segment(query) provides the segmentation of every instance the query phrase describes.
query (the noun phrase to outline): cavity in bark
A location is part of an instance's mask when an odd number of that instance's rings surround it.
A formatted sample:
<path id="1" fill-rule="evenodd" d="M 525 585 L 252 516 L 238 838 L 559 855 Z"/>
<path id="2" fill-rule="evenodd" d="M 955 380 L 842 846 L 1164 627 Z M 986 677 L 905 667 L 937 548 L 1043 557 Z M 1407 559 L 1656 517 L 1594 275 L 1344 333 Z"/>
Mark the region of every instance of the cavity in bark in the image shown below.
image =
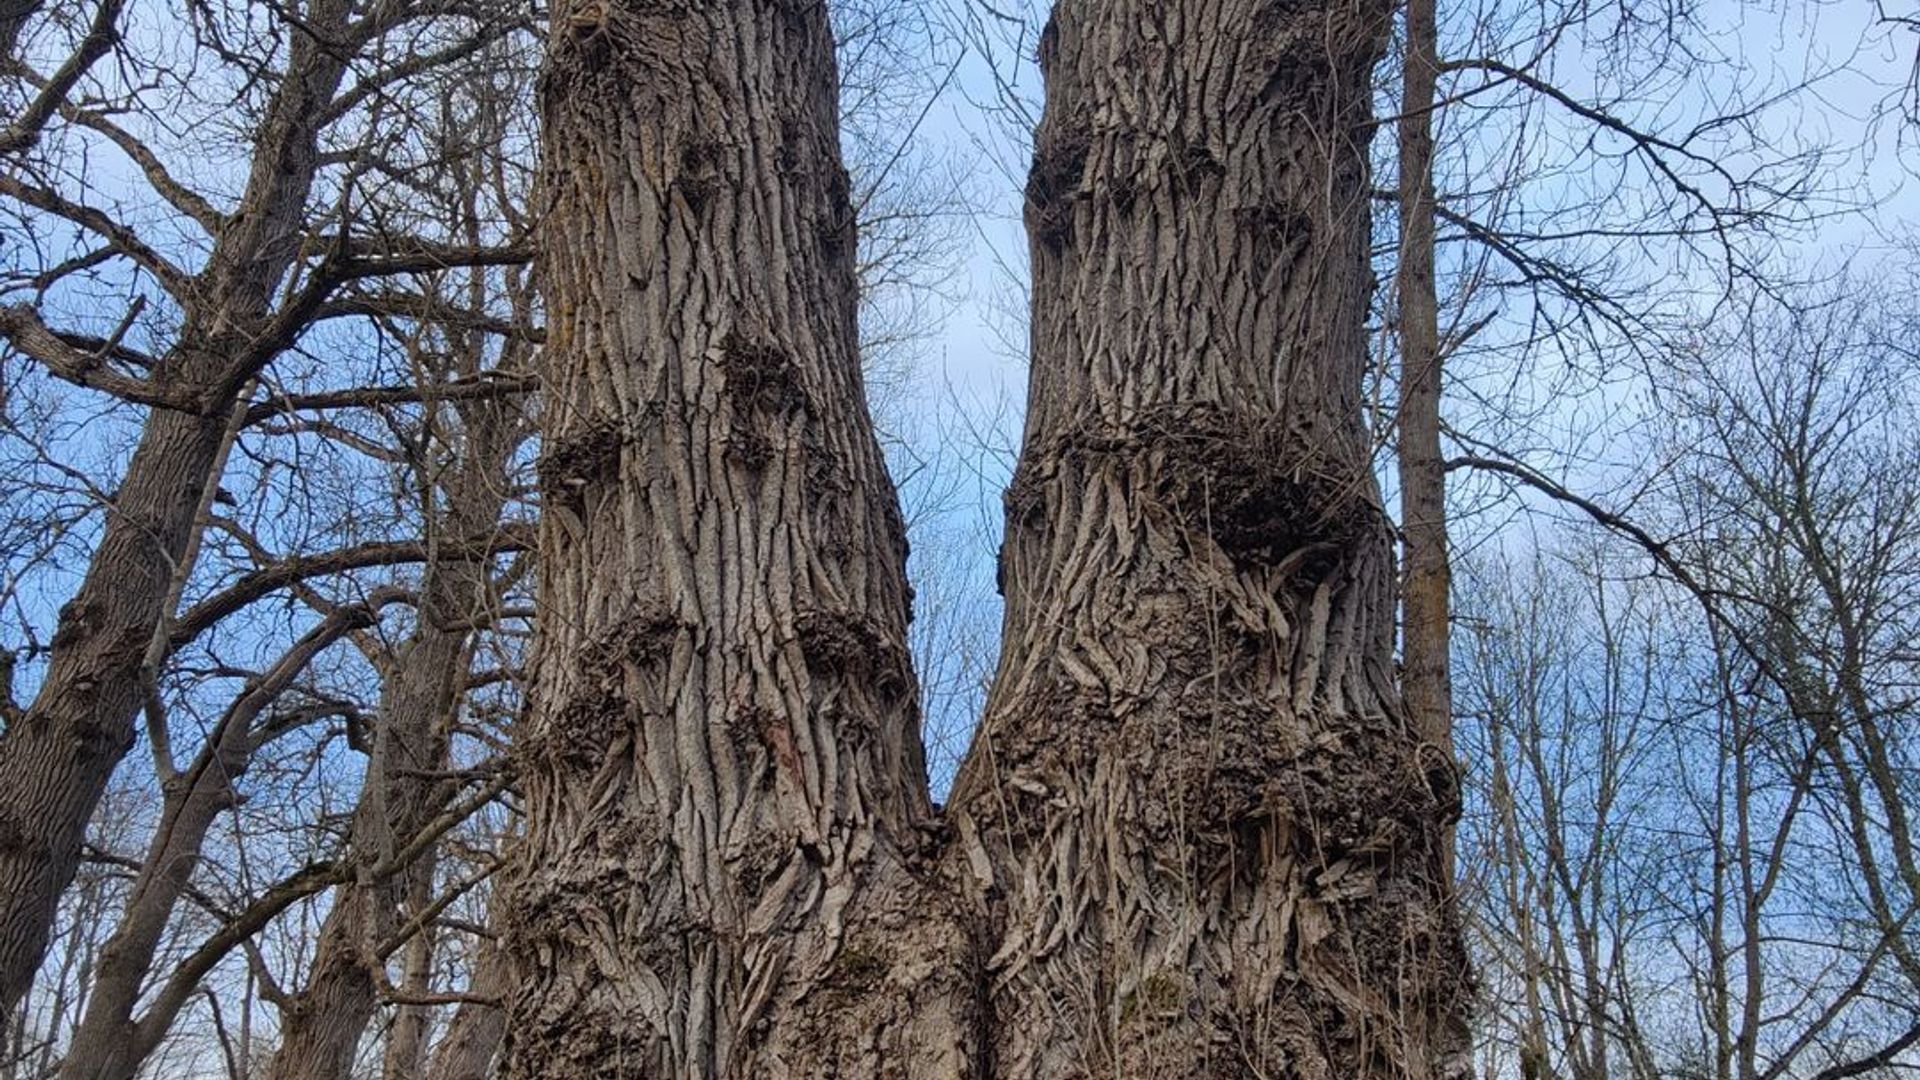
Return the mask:
<path id="1" fill-rule="evenodd" d="M 1041 137 L 1045 140 L 1037 148 L 1026 191 L 1026 218 L 1029 231 L 1035 240 L 1057 251 L 1071 239 L 1074 205 L 1079 196 L 1091 145 L 1091 135 L 1078 125 L 1064 125 Z"/>

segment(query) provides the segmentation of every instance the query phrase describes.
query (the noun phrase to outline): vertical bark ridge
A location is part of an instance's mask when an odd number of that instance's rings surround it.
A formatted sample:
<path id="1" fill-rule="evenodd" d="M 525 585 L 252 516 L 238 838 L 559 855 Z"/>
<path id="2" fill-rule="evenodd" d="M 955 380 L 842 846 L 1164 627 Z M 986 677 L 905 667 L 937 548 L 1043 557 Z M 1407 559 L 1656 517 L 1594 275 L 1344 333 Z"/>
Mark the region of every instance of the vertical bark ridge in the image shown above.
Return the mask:
<path id="1" fill-rule="evenodd" d="M 904 528 L 866 415 L 856 349 L 853 213 L 839 153 L 832 50 L 823 5 L 792 0 L 582 2 L 557 5 L 543 90 L 546 290 L 541 626 L 530 713 L 518 738 L 529 823 L 510 888 L 507 945 L 518 975 L 504 1056 L 506 1076 L 870 1076 L 965 1052 L 955 1025 L 937 1024 L 912 1059 L 900 1050 L 935 1010 L 911 1010 L 887 985 L 964 983 L 960 964 L 922 965 L 908 945 L 929 914 L 914 871 L 933 821 L 917 727 L 917 690 L 907 657 Z"/>
<path id="2" fill-rule="evenodd" d="M 988 964 L 993 1015 L 996 1076 L 1167 1076 L 1428 1077 L 1464 1068 L 1463 962 L 1438 860 L 1453 787 L 1402 718 L 1392 667 L 1393 577 L 1390 535 L 1371 474 L 1360 400 L 1367 295 L 1369 76 L 1388 26 L 1389 5 L 1368 0 L 1286 3 L 1263 0 L 1062 0 L 1040 44 L 1048 92 L 1027 197 L 1033 268 L 1033 362 L 1023 454 L 1007 497 L 1004 652 L 982 730 L 954 788 L 953 807 L 996 943 Z"/>

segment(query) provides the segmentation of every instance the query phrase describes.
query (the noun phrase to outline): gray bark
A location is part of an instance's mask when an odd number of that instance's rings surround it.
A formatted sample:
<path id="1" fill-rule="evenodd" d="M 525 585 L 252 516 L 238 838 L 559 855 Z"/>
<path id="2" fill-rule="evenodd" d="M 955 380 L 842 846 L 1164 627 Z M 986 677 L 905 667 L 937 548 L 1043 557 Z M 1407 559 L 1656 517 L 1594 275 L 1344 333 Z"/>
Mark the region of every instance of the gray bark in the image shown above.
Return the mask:
<path id="1" fill-rule="evenodd" d="M 1034 264 L 1033 364 L 1025 447 L 1007 503 L 1005 651 L 984 724 L 939 824 L 926 806 L 903 649 L 898 523 L 857 396 L 841 177 L 832 138 L 830 54 L 817 9 L 737 0 L 694 8 L 633 3 L 558 11 L 546 99 L 551 277 L 542 642 L 526 738 L 528 827 L 507 927 L 520 984 L 508 1030 L 507 1075 L 1037 1077 L 1256 1075 L 1423 1078 L 1464 1076 L 1466 971 L 1440 861 L 1453 777 L 1405 718 L 1393 672 L 1394 582 L 1389 525 L 1370 475 L 1360 396 L 1367 297 L 1369 77 L 1390 17 L 1386 5 L 1064 0 L 1041 43 L 1049 96 L 1027 200 Z"/>
<path id="2" fill-rule="evenodd" d="M 1360 398 L 1367 296 L 1369 79 L 1390 14 L 1387 4 L 1062 0 L 1041 43 L 1047 97 L 1026 206 L 1033 264 L 1033 359 L 1023 453 L 1010 492 L 1002 568 L 1008 612 L 1001 664 L 976 745 L 953 788 L 961 835 L 979 835 L 993 899 L 994 1068 L 1003 1076 L 1287 1075 L 1361 1078 L 1450 1076 L 1465 1070 L 1464 963 L 1442 871 L 1443 822 L 1453 806 L 1451 762 L 1426 753 L 1401 708 L 1392 665 L 1394 587 L 1390 531 L 1371 475 Z"/>
<path id="3" fill-rule="evenodd" d="M 528 820 L 504 927 L 517 974 L 504 1058 L 506 1076 L 878 1075 L 891 1047 L 910 1043 L 927 1069 L 964 1054 L 965 1025 L 877 989 L 895 982 L 878 954 L 928 932 L 926 901 L 907 875 L 932 823 L 907 650 L 904 530 L 864 404 L 856 345 L 853 213 L 838 151 L 835 76 L 823 5 L 730 0 L 708 4 L 578 3 L 556 5 L 544 95 L 546 336 L 539 633 L 530 715 L 516 737 Z M 972 1001 L 959 965 L 943 965 L 935 985 L 955 984 L 951 1001 Z"/>
<path id="4" fill-rule="evenodd" d="M 1452 698 L 1450 682 L 1450 578 L 1440 417 L 1443 367 L 1435 274 L 1435 211 L 1432 118 L 1437 68 L 1436 14 L 1433 0 L 1407 0 L 1407 46 L 1403 72 L 1402 114 L 1398 123 L 1400 245 L 1396 281 L 1401 366 L 1399 392 L 1397 456 L 1399 470 L 1403 564 L 1402 689 L 1408 715 L 1439 751 L 1452 755 Z"/>

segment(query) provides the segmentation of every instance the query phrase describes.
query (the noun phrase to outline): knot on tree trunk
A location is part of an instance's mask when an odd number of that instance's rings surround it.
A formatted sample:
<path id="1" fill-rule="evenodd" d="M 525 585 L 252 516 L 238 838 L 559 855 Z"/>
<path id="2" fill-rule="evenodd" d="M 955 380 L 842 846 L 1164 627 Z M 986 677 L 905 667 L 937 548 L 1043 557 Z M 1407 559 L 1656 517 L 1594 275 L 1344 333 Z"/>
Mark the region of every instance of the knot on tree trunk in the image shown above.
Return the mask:
<path id="1" fill-rule="evenodd" d="M 617 478 L 621 455 L 626 436 L 617 420 L 601 419 L 552 439 L 535 467 L 542 497 L 577 507 L 583 502 L 585 489 L 610 483 Z"/>
<path id="2" fill-rule="evenodd" d="M 1268 416 L 1205 402 L 1146 407 L 1119 420 L 1095 419 L 1068 429 L 1027 459 L 1005 495 L 1011 519 L 1036 524 L 1064 485 L 1080 491 L 1101 478 L 1113 478 L 1133 501 L 1147 503 L 1190 536 L 1206 537 L 1243 569 L 1284 565 L 1309 575 L 1332 564 L 1343 550 L 1368 538 L 1384 519 L 1362 457 L 1340 444 L 1344 435 L 1317 430 L 1311 421 Z"/>
<path id="3" fill-rule="evenodd" d="M 815 608 L 802 611 L 795 622 L 800 646 L 810 672 L 815 676 L 855 682 L 868 687 L 882 701 L 898 702 L 911 692 L 910 658 L 895 644 L 898 635 L 881 625 L 875 617 L 854 611 Z"/>

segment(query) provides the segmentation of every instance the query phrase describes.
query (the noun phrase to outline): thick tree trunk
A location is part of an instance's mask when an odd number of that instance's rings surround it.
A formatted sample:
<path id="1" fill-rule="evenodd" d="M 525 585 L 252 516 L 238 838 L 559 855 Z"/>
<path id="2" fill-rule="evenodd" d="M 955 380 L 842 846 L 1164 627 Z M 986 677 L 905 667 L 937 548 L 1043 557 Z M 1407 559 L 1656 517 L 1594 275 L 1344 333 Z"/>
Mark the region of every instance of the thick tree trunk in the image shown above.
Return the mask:
<path id="1" fill-rule="evenodd" d="M 530 713 L 517 738 L 528 823 L 505 924 L 517 975 L 504 1059 L 506 1076 L 877 1076 L 893 1047 L 915 1045 L 915 1067 L 957 1073 L 967 1028 L 946 1014 L 973 1000 L 961 966 L 916 953 L 918 935 L 951 949 L 959 939 L 907 876 L 932 822 L 905 633 L 904 530 L 866 411 L 856 350 L 853 213 L 838 151 L 835 73 L 824 5 L 783 0 L 722 0 L 696 4 L 620 0 L 556 4 L 543 98 L 546 208 L 542 221 L 548 328 L 544 364 L 540 634 Z M 888 987 L 925 983 L 926 1006 Z M 931 979 L 892 960 L 937 966 Z"/>
<path id="2" fill-rule="evenodd" d="M 180 337 L 153 374 L 154 383 L 206 398 L 198 412 L 155 409 L 147 422 L 81 587 L 60 612 L 46 677 L 25 714 L 0 737 L 0 1015 L 8 1014 L 25 992 L 43 955 L 58 899 L 75 872 L 87 823 L 115 766 L 133 743 L 135 717 L 147 690 L 151 649 L 184 566 L 201 500 L 214 477 L 231 402 L 217 399 L 215 390 L 247 381 L 234 364 L 256 344 L 276 290 L 297 254 L 304 205 L 318 166 L 317 126 L 341 79 L 347 58 L 320 40 L 346 26 L 347 0 L 319 0 L 306 14 L 308 33 L 293 36 L 287 72 L 264 120 L 240 210 L 228 218 L 201 273 L 189 285 Z"/>
<path id="3" fill-rule="evenodd" d="M 1394 679 L 1392 539 L 1371 474 L 1359 403 L 1367 297 L 1368 79 L 1388 22 L 1386 4 L 1066 0 L 1041 42 L 1050 93 L 1028 199 L 1034 261 L 1034 360 L 1026 444 L 1008 504 L 1005 652 L 983 730 L 955 785 L 948 840 L 933 846 L 904 651 L 899 524 L 858 397 L 844 184 L 833 149 L 830 52 L 818 6 L 737 0 L 687 7 L 634 2 L 558 11 L 546 99 L 550 339 L 540 660 L 524 740 L 528 821 L 508 923 L 519 988 L 509 1030 L 507 1075 L 1040 1077 L 1152 1076 L 1447 1077 L 1465 1074 L 1464 966 L 1439 859 L 1454 777 L 1405 720 Z"/>
<path id="4" fill-rule="evenodd" d="M 1360 398 L 1367 296 L 1369 79 L 1391 12 L 1382 2 L 1062 0 L 1040 45 L 1047 94 L 1026 205 L 1033 263 L 1032 368 L 1024 448 L 1007 501 L 1004 652 L 982 730 L 954 788 L 953 808 L 992 870 L 994 1069 L 1005 1077 L 1264 1075 L 1353 1078 L 1464 1075 L 1467 974 L 1442 872 L 1443 823 L 1455 805 L 1450 761 L 1425 752 L 1394 687 L 1392 538 L 1371 473 Z"/>

